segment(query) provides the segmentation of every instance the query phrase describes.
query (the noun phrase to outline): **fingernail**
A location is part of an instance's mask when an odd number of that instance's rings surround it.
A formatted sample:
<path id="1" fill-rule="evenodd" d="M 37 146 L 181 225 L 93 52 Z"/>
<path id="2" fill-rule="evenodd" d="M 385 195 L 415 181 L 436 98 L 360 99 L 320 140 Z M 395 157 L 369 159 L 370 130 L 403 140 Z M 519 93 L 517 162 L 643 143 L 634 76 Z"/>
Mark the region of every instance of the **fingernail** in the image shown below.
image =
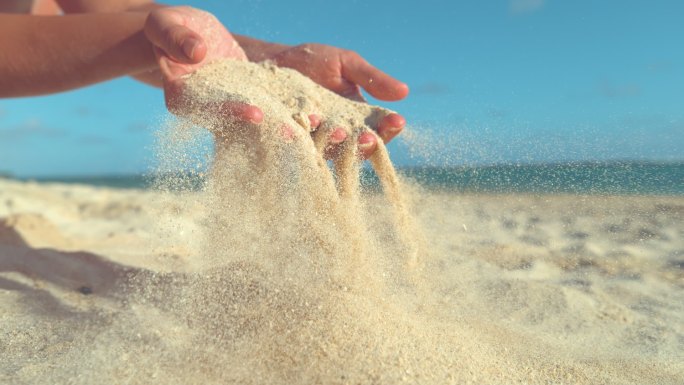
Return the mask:
<path id="1" fill-rule="evenodd" d="M 361 134 L 358 139 L 358 147 L 362 152 L 366 152 L 372 150 L 376 145 L 377 140 L 375 134 L 373 134 L 369 132 L 364 132 L 366 133 Z"/>
<path id="2" fill-rule="evenodd" d="M 395 133 L 401 130 L 402 128 L 403 127 L 390 126 L 385 129 L 390 132 Z"/>
<path id="3" fill-rule="evenodd" d="M 330 143 L 334 144 L 338 144 L 343 142 L 347 137 L 347 134 L 344 129 L 340 128 L 336 128 L 330 135 Z"/>
<path id="4" fill-rule="evenodd" d="M 189 59 L 194 60 L 193 54 L 198 44 L 199 43 L 197 39 L 192 38 L 188 38 L 183 42 L 182 47 L 183 50 L 186 55 Z"/>
<path id="5" fill-rule="evenodd" d="M 314 129 L 319 127 L 321 123 L 321 119 L 318 115 L 314 114 L 311 114 L 309 115 L 310 127 Z"/>
<path id="6" fill-rule="evenodd" d="M 399 127 L 386 127 L 382 129 L 378 129 L 378 133 L 381 138 L 385 141 L 386 141 L 389 136 L 392 136 L 397 133 L 400 129 Z"/>

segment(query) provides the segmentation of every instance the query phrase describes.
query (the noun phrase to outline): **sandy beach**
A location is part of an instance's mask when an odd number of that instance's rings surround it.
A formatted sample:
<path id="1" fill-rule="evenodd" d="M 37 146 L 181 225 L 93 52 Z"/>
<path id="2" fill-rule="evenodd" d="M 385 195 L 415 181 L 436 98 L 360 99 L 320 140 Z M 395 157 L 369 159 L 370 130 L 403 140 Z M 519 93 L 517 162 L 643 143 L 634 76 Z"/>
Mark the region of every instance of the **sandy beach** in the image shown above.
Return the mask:
<path id="1" fill-rule="evenodd" d="M 200 385 L 684 385 L 684 116 L 680 105 L 684 88 L 684 54 L 672 37 L 684 35 L 684 2 L 557 2 L 541 0 L 415 4 L 407 2 L 199 2 L 165 5 L 148 0 L 116 1 L 5 0 L 0 5 L 0 385 Z"/>
<path id="2" fill-rule="evenodd" d="M 83 185 L 49 184 L 0 180 L 0 382 L 10 384 L 69 383 L 437 383 L 679 384 L 684 383 L 684 197 L 533 195 L 464 195 L 413 188 L 411 203 L 427 244 L 419 267 L 404 275 L 401 262 L 385 253 L 371 271 L 379 290 L 341 290 L 324 294 L 311 283 L 296 297 L 270 295 L 303 289 L 287 280 L 298 275 L 283 268 L 281 276 L 268 274 L 266 258 L 254 256 L 254 265 L 207 263 L 204 255 L 207 211 L 199 192 L 178 194 L 147 190 L 95 188 Z M 389 216 L 382 195 L 371 195 L 364 200 L 374 211 L 372 226 L 380 226 Z M 329 309 L 343 319 L 330 330 L 330 318 L 316 315 Z M 247 305 L 238 312 L 229 311 L 237 300 Z M 292 320 L 279 329 L 279 318 Z M 242 226 L 237 223 L 232 231 L 239 234 Z"/>

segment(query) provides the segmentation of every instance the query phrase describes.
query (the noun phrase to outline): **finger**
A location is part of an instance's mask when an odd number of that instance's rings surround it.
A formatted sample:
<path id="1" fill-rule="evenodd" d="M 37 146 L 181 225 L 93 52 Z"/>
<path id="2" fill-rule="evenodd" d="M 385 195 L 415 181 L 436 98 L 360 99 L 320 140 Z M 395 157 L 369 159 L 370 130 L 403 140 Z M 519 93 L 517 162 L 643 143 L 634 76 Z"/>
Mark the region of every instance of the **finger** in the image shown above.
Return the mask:
<path id="1" fill-rule="evenodd" d="M 182 17 L 172 12 L 152 12 L 148 18 L 144 29 L 146 37 L 157 47 L 174 60 L 181 63 L 188 64 L 193 64 L 201 62 L 205 57 L 207 50 L 207 46 L 199 34 L 184 26 Z"/>
<path id="2" fill-rule="evenodd" d="M 166 62 L 160 62 L 160 69 L 165 79 L 163 86 L 164 86 L 164 94 L 166 106 L 169 111 L 176 115 L 183 115 L 187 110 L 186 101 L 182 96 L 182 83 L 178 81 L 169 80 L 168 68 L 165 68 Z"/>
<path id="3" fill-rule="evenodd" d="M 337 145 L 341 143 L 346 139 L 348 135 L 346 130 L 341 127 L 337 127 L 339 128 L 334 129 L 329 136 L 329 144 L 333 145 Z"/>
<path id="4" fill-rule="evenodd" d="M 341 127 L 333 129 L 329 135 L 327 140 L 327 144 L 323 154 L 325 159 L 332 159 L 336 158 L 339 154 L 341 150 L 341 145 L 348 137 L 347 130 Z"/>
<path id="5" fill-rule="evenodd" d="M 369 132 L 364 132 L 359 136 L 358 141 L 358 147 L 360 156 L 364 159 L 368 159 L 375 151 L 377 147 L 377 136 Z"/>
<path id="6" fill-rule="evenodd" d="M 173 113 L 180 116 L 191 114 L 198 111 L 209 115 L 218 116 L 226 120 L 236 120 L 242 122 L 258 124 L 262 122 L 264 116 L 262 111 L 259 107 L 245 103 L 235 102 L 226 102 L 208 103 L 201 106 L 197 106 L 190 103 L 182 96 L 182 88 L 183 86 L 181 82 L 176 81 L 174 82 L 169 82 L 165 84 L 165 95 L 167 108 Z"/>
<path id="7" fill-rule="evenodd" d="M 325 160 L 329 160 L 337 158 L 341 154 L 342 146 L 340 145 L 336 145 L 332 146 L 328 146 L 325 150 L 323 155 Z"/>
<path id="8" fill-rule="evenodd" d="M 263 113 L 261 109 L 253 105 L 236 102 L 224 102 L 219 104 L 207 106 L 209 110 L 214 109 L 218 115 L 228 120 L 236 120 L 251 123 L 258 124 L 263 121 Z"/>
<path id="9" fill-rule="evenodd" d="M 315 114 L 311 114 L 307 117 L 309 117 L 310 125 L 312 131 L 316 130 L 320 125 L 322 121 L 320 117 L 321 116 L 319 116 Z"/>
<path id="10" fill-rule="evenodd" d="M 395 79 L 376 68 L 370 64 L 359 55 L 348 50 L 341 58 L 342 70 L 342 76 L 346 79 L 364 88 L 370 94 L 378 99 L 388 101 L 395 101 L 405 98 L 408 94 L 409 90 L 407 85 Z"/>
<path id="11" fill-rule="evenodd" d="M 400 115 L 395 113 L 391 113 L 386 116 L 382 118 L 378 125 L 377 131 L 379 136 L 382 138 L 383 142 L 387 143 L 393 139 L 397 135 L 401 132 L 404 127 L 406 122 L 404 118 Z"/>
<path id="12" fill-rule="evenodd" d="M 220 124 L 212 131 L 217 139 L 226 140 L 233 140 L 236 133 L 241 133 L 244 135 L 249 135 L 253 137 L 257 131 L 253 130 L 243 130 L 241 129 L 253 124 L 260 124 L 263 120 L 263 113 L 258 107 L 244 103 L 234 102 L 219 102 L 215 103 L 208 103 L 199 107 L 199 112 L 202 117 L 213 116 L 219 117 L 224 124 L 237 124 L 239 127 L 227 126 Z M 284 125 L 281 129 L 281 134 L 284 139 L 288 141 L 292 132 L 290 128 Z"/>
<path id="13" fill-rule="evenodd" d="M 163 83 L 178 83 L 179 78 L 187 73 L 187 69 L 183 66 L 179 65 L 172 59 L 163 51 L 159 48 L 155 46 L 153 50 L 157 58 L 160 70 L 161 76 L 162 74 Z"/>
<path id="14" fill-rule="evenodd" d="M 360 87 L 357 85 L 349 82 L 349 87 L 348 87 L 343 90 L 339 92 L 340 95 L 349 99 L 360 102 L 366 102 L 366 100 L 361 91 Z"/>
<path id="15" fill-rule="evenodd" d="M 330 159 L 335 152 L 335 148 L 336 148 L 347 139 L 348 135 L 347 131 L 342 127 L 331 127 L 328 122 L 327 124 L 323 124 L 311 133 L 312 138 L 317 151 L 326 159 Z"/>
<path id="16" fill-rule="evenodd" d="M 327 138 L 328 132 L 326 127 L 322 127 L 317 130 L 312 132 L 311 134 L 316 150 L 319 154 L 324 154 L 327 144 Z"/>

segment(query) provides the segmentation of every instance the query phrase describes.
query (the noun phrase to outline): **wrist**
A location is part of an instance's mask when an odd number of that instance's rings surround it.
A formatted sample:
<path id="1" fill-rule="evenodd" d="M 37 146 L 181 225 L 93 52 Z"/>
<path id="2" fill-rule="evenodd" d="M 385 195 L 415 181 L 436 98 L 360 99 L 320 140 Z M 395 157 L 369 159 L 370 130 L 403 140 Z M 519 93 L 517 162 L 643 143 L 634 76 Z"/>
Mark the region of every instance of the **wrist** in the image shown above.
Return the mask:
<path id="1" fill-rule="evenodd" d="M 269 59 L 284 50 L 290 48 L 290 46 L 283 44 L 268 42 L 250 37 L 247 36 L 234 34 L 236 40 L 244 50 L 247 56 L 250 61 L 257 62 Z"/>

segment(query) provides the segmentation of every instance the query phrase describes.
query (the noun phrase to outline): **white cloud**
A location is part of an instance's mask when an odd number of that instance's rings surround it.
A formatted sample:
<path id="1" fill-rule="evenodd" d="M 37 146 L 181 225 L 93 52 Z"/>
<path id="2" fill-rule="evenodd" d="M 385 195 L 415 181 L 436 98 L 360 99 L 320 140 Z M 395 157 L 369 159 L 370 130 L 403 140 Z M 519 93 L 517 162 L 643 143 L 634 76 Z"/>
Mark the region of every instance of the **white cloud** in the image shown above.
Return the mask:
<path id="1" fill-rule="evenodd" d="M 63 130 L 43 125 L 38 119 L 30 119 L 19 125 L 6 128 L 0 128 L 0 138 L 4 141 L 20 140 L 31 137 L 56 138 L 64 136 L 67 133 Z"/>
<path id="2" fill-rule="evenodd" d="M 542 8 L 545 4 L 545 0 L 510 0 L 509 5 L 511 13 L 516 14 L 520 14 L 533 12 L 538 10 Z"/>

